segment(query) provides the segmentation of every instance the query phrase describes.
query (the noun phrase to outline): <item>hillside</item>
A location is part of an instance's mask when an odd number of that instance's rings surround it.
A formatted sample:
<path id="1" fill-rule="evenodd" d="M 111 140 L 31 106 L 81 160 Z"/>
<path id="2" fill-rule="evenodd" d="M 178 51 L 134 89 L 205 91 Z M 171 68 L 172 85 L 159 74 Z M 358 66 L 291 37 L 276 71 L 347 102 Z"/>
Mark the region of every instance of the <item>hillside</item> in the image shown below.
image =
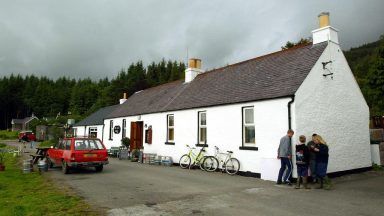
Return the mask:
<path id="1" fill-rule="evenodd" d="M 356 48 L 352 48 L 344 53 L 351 68 L 368 104 L 370 108 L 370 112 L 371 116 L 383 116 L 384 114 L 384 56 L 384 35 L 379 40 L 374 42 L 365 44 Z"/>

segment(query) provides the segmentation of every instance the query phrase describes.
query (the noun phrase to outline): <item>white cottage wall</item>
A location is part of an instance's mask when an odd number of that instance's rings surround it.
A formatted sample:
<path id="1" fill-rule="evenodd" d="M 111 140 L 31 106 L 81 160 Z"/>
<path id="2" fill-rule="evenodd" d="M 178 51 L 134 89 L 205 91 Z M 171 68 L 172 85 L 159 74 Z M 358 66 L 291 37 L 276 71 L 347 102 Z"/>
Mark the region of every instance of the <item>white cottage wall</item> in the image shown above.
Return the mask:
<path id="1" fill-rule="evenodd" d="M 233 156 L 239 159 L 241 166 L 241 171 L 246 172 L 259 173 L 262 179 L 272 180 L 276 180 L 280 163 L 276 157 L 280 138 L 285 135 L 288 128 L 288 111 L 287 104 L 292 99 L 288 98 L 278 99 L 249 103 L 230 105 L 211 107 L 153 114 L 141 115 L 139 120 L 139 116 L 126 117 L 127 125 L 127 136 L 130 137 L 130 125 L 131 121 L 143 121 L 143 124 L 148 126 L 144 130 L 151 126 L 153 131 L 152 144 L 148 144 L 144 143 L 144 153 L 154 153 L 164 156 L 171 156 L 176 164 L 180 157 L 188 151 L 187 144 L 193 147 L 197 144 L 198 134 L 198 111 L 206 111 L 207 115 L 207 154 L 214 155 L 214 146 L 218 146 L 223 151 L 230 150 L 234 152 Z M 238 148 L 242 146 L 242 107 L 254 106 L 255 134 L 257 151 L 253 150 L 241 150 Z M 166 144 L 167 128 L 167 115 L 174 114 L 175 145 Z M 104 142 L 108 148 L 120 145 L 121 134 L 114 136 L 113 140 L 108 140 L 109 134 L 109 123 L 111 119 L 105 119 Z M 114 118 L 114 125 L 122 125 L 122 118 Z"/>
<path id="2" fill-rule="evenodd" d="M 369 110 L 364 98 L 339 45 L 331 42 L 325 50 L 305 80 L 296 93 L 295 108 L 296 138 L 303 133 L 309 140 L 312 134 L 316 133 L 322 136 L 328 144 L 330 157 L 328 167 L 328 172 L 335 172 L 367 167 L 371 166 L 371 161 L 369 133 Z M 325 66 L 330 70 L 323 70 L 322 62 L 327 62 L 333 61 Z M 324 77 L 322 74 L 333 73 L 333 80 L 331 75 Z"/>
<path id="3" fill-rule="evenodd" d="M 74 128 L 78 129 L 77 130 L 76 135 L 79 136 L 89 136 L 89 128 L 97 128 L 97 139 L 98 137 L 101 141 L 103 138 L 103 125 L 91 125 L 89 126 L 75 126 Z"/>

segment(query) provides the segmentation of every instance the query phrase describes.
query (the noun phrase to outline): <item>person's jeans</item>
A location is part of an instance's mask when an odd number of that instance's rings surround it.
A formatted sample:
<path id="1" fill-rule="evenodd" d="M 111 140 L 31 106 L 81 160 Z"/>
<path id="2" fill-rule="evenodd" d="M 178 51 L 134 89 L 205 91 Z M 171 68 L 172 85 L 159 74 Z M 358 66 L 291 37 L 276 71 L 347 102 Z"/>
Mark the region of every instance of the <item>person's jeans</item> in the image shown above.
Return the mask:
<path id="1" fill-rule="evenodd" d="M 281 167 L 279 171 L 278 180 L 277 182 L 282 182 L 282 180 L 284 172 L 285 172 L 284 178 L 284 182 L 287 182 L 291 176 L 292 172 L 292 164 L 290 159 L 286 157 L 281 157 L 280 159 L 281 163 Z"/>

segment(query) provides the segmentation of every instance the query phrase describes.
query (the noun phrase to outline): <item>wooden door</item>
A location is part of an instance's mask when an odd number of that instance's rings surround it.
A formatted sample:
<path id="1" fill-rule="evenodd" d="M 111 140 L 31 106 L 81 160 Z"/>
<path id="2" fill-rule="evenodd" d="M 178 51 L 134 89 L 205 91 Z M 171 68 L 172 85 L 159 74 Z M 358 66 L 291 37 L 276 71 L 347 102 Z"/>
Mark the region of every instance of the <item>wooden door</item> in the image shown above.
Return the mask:
<path id="1" fill-rule="evenodd" d="M 143 147 L 143 122 L 131 122 L 130 142 L 130 151 L 131 151 L 135 149 L 142 149 Z"/>

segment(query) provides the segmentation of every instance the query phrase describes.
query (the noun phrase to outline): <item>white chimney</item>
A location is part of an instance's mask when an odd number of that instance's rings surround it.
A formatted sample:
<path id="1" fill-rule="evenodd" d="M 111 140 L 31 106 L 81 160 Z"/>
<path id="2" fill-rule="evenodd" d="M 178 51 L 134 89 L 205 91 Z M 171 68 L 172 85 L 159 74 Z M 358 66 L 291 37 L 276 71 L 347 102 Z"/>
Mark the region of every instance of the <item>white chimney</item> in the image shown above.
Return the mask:
<path id="1" fill-rule="evenodd" d="M 124 98 L 120 99 L 120 104 L 122 104 L 127 100 L 127 96 L 125 92 L 123 95 L 123 97 Z"/>
<path id="2" fill-rule="evenodd" d="M 329 12 L 323 12 L 318 15 L 319 23 L 319 28 L 315 30 L 312 31 L 313 43 L 313 44 L 317 44 L 322 42 L 331 41 L 337 44 L 339 44 L 338 37 L 338 30 L 330 26 Z"/>
<path id="3" fill-rule="evenodd" d="M 185 82 L 188 83 L 192 81 L 198 75 L 204 72 L 201 69 L 201 60 L 199 59 L 191 58 L 193 59 L 189 59 L 188 67 L 185 71 Z"/>

